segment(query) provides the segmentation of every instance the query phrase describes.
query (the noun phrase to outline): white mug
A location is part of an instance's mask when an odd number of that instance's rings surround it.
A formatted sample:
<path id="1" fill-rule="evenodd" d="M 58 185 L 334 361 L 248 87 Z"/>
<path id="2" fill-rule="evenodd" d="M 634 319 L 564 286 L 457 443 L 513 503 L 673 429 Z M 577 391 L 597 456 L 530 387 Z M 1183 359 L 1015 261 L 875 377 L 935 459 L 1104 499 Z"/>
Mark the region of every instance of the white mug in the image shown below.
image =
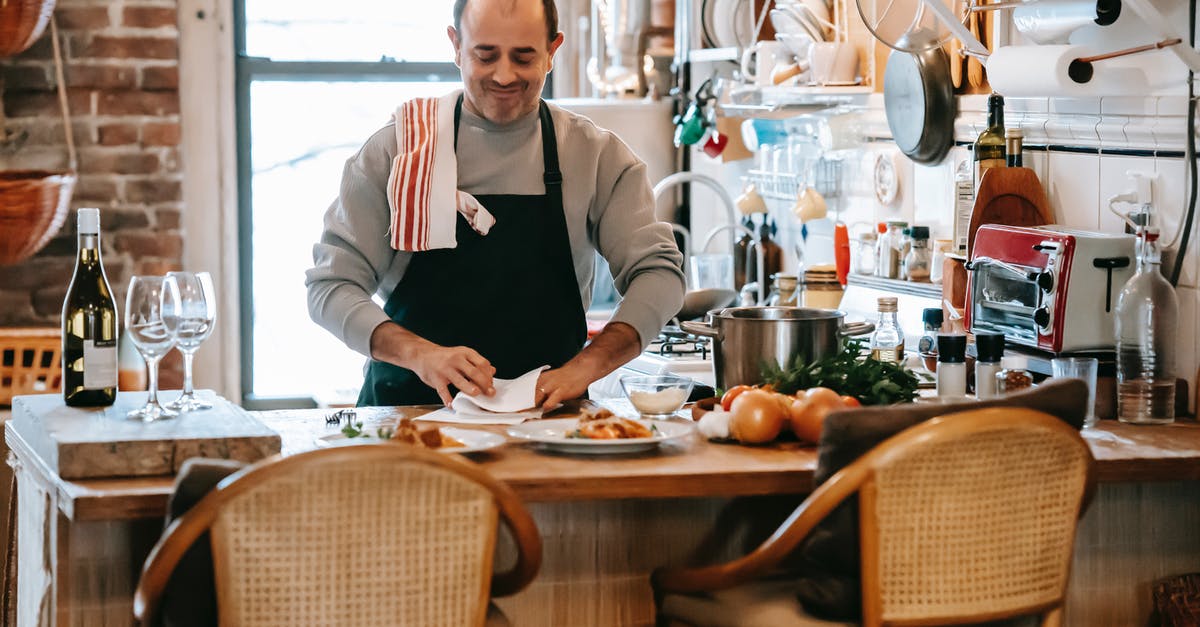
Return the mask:
<path id="1" fill-rule="evenodd" d="M 744 51 L 741 60 L 741 71 L 747 81 L 760 85 L 772 85 L 771 73 L 776 66 L 790 61 L 791 58 L 785 46 L 780 42 L 773 40 L 756 41 L 756 43 Z"/>
<path id="2" fill-rule="evenodd" d="M 853 83 L 857 79 L 858 61 L 858 53 L 855 46 L 846 42 L 815 42 L 810 50 L 809 58 L 813 80 L 817 85 L 824 85 L 832 83 L 845 84 Z"/>

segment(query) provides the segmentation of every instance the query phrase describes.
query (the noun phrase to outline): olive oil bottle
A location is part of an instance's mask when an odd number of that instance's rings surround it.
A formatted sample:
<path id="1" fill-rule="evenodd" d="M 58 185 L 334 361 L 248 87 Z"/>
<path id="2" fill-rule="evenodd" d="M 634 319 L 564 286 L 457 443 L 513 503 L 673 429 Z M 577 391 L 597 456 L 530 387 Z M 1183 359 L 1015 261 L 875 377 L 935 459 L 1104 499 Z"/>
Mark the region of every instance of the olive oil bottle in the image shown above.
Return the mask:
<path id="1" fill-rule="evenodd" d="M 1004 122 L 1004 100 L 1002 95 L 992 94 L 988 100 L 988 126 L 978 137 L 973 146 L 973 157 L 975 164 L 975 185 L 977 189 L 986 169 L 996 167 L 1005 167 L 1007 155 Z"/>
<path id="2" fill-rule="evenodd" d="M 99 210 L 95 208 L 81 208 L 78 212 L 78 252 L 77 261 L 64 304 L 62 318 L 62 387 L 65 404 L 71 406 L 106 406 L 115 403 L 117 389 L 118 320 L 114 299 L 101 262 L 99 238 Z"/>

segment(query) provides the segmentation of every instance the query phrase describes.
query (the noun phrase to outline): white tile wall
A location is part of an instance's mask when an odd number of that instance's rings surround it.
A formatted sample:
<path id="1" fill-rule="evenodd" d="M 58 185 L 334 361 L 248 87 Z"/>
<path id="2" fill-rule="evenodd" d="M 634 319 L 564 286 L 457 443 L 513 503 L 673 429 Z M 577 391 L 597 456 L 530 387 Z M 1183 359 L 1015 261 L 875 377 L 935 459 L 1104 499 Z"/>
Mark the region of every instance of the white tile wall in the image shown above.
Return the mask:
<path id="1" fill-rule="evenodd" d="M 1043 180 L 1057 223 L 1083 229 L 1099 229 L 1099 219 L 1097 208 L 1099 201 L 1099 185 L 1100 173 L 1099 160 L 1096 155 L 1054 152 L 1048 154 L 1049 176 Z"/>
<path id="2" fill-rule="evenodd" d="M 1154 202 L 1164 239 L 1173 237 L 1180 227 L 1180 222 L 1186 214 L 1188 198 L 1185 174 L 1185 161 L 1174 158 L 1160 158 L 1155 160 L 1158 177 L 1154 185 Z M 1189 250 L 1178 284 L 1193 287 L 1197 286 L 1197 261 L 1196 248 L 1200 243 L 1197 239 L 1197 228 L 1194 220 Z"/>

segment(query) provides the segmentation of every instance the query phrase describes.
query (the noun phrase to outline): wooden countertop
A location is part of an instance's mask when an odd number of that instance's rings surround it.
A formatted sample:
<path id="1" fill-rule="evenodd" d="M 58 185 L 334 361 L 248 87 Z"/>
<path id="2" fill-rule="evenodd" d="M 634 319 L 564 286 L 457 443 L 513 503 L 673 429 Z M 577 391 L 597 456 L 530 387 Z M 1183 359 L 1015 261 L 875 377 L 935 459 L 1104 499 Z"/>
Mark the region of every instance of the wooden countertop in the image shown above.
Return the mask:
<path id="1" fill-rule="evenodd" d="M 663 445 L 658 452 L 618 456 L 591 456 L 552 454 L 515 441 L 498 448 L 470 456 L 498 478 L 509 483 L 521 497 L 531 502 L 644 498 L 668 498 L 796 493 L 810 492 L 817 451 L 793 442 L 761 447 L 711 443 L 697 435 L 687 441 Z M 1108 482 L 1199 480 L 1200 476 L 1200 424 L 1191 421 L 1162 426 L 1137 427 L 1106 420 L 1096 428 L 1083 432 L 1098 462 L 1098 480 Z M 56 485 L 60 509 L 70 518 L 81 520 L 148 518 L 162 516 L 172 482 L 171 477 L 63 481 L 43 466 L 38 473 Z M 314 438 L 337 431 L 323 422 L 328 410 L 279 410 L 254 414 L 282 435 L 284 455 L 314 448 Z M 368 421 L 402 413 L 416 417 L 429 408 L 360 408 L 359 418 Z M 5 440 L 26 464 L 32 457 L 19 432 L 8 426 Z M 476 428 L 502 433 L 506 427 L 489 426 Z"/>

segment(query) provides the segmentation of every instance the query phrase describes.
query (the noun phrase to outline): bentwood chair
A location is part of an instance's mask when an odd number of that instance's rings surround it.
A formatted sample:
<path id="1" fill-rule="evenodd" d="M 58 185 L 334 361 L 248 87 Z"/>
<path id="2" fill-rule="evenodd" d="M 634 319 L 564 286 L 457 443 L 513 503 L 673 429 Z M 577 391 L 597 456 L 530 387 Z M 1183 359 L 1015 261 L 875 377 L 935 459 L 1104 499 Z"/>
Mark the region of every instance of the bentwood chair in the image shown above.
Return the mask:
<path id="1" fill-rule="evenodd" d="M 169 527 L 147 559 L 134 598 L 134 615 L 141 625 L 154 624 L 167 580 L 185 552 L 205 531 L 210 532 L 219 624 L 243 627 L 312 625 L 377 626 L 484 626 L 490 597 L 516 593 L 531 581 L 541 564 L 541 540 L 534 521 L 513 491 L 470 462 L 454 456 L 401 444 L 339 446 L 265 460 L 228 477 Z M 493 554 L 500 520 L 508 526 L 517 547 L 516 564 L 506 572 L 493 574 Z"/>
<path id="2" fill-rule="evenodd" d="M 1094 487 L 1094 459 L 1079 433 L 1055 417 L 1029 409 L 997 408 L 974 410 L 927 420 L 890 438 L 821 484 L 764 543 L 744 557 L 724 564 L 698 568 L 663 568 L 653 574 L 660 625 L 784 627 L 838 624 L 817 620 L 804 612 L 787 580 L 771 579 L 782 562 L 834 508 L 856 494 L 858 501 L 863 625 L 958 625 L 1040 614 L 1042 625 L 1060 625 L 1077 523 Z"/>

